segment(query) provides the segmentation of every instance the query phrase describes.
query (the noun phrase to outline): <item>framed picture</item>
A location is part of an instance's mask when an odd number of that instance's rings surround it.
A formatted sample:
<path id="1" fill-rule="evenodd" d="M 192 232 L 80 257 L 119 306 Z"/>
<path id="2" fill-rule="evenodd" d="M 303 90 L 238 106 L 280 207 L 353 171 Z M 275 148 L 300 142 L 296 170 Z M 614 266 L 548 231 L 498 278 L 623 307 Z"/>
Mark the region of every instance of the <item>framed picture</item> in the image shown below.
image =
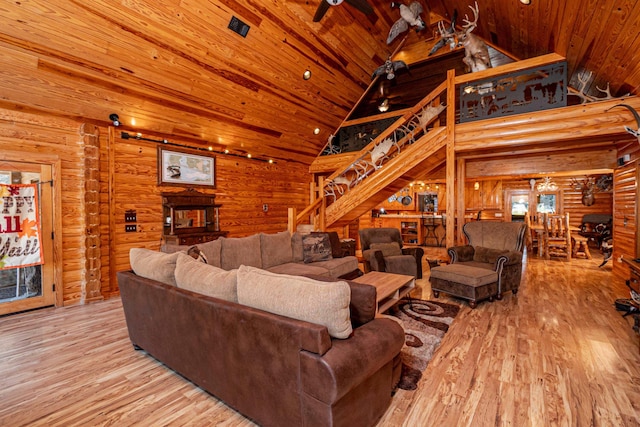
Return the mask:
<path id="1" fill-rule="evenodd" d="M 174 148 L 168 149 L 161 146 L 158 149 L 158 184 L 163 185 L 186 186 L 203 186 L 215 188 L 215 156 L 206 154 L 197 150 L 179 149 Z"/>

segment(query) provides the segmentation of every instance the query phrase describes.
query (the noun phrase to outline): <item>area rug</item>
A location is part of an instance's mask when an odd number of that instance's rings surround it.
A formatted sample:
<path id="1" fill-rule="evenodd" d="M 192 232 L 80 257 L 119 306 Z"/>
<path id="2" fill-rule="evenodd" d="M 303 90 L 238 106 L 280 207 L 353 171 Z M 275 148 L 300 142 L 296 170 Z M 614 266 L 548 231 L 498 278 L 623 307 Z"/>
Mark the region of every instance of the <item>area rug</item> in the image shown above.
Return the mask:
<path id="1" fill-rule="evenodd" d="M 403 299 L 386 313 L 397 318 L 402 322 L 405 332 L 405 344 L 401 352 L 402 362 L 402 373 L 398 388 L 405 390 L 415 390 L 420 379 L 429 362 L 459 310 L 459 306 L 441 302 L 416 299 Z"/>

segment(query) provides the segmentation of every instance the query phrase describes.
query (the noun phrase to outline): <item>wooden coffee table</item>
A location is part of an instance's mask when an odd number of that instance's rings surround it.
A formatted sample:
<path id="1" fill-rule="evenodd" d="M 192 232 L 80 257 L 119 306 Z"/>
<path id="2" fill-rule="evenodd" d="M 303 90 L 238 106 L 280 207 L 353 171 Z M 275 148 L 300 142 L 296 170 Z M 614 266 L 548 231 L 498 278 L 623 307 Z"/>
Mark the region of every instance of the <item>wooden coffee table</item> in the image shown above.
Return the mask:
<path id="1" fill-rule="evenodd" d="M 351 281 L 371 285 L 375 287 L 377 292 L 377 303 L 378 307 L 377 312 L 382 313 L 386 311 L 415 288 L 415 279 L 413 276 L 382 272 L 372 271 L 365 274 Z"/>

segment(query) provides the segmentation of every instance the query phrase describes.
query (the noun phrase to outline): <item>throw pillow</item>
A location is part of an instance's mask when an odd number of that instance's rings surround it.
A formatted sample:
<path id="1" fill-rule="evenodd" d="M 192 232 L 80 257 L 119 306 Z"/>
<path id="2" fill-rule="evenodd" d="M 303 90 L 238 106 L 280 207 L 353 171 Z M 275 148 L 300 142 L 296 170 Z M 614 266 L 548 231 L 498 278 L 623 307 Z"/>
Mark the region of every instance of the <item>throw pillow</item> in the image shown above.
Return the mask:
<path id="1" fill-rule="evenodd" d="M 332 255 L 333 258 L 341 258 L 343 255 L 342 245 L 339 236 L 337 232 L 333 231 L 334 232 L 313 232 L 309 234 L 316 235 L 320 235 L 324 234 L 328 235 L 331 247 Z"/>
<path id="2" fill-rule="evenodd" d="M 239 303 L 276 314 L 326 326 L 330 336 L 342 339 L 348 338 L 352 332 L 349 310 L 351 290 L 349 286 L 345 281 L 323 282 L 300 276 L 293 276 L 273 273 L 263 270 L 242 265 L 238 270 L 237 290 Z"/>
<path id="3" fill-rule="evenodd" d="M 330 240 L 328 234 L 309 234 L 302 237 L 303 249 L 303 259 L 304 263 L 309 263 L 321 261 L 326 261 L 332 259 L 332 253 Z"/>
<path id="4" fill-rule="evenodd" d="M 130 264 L 132 269 L 136 275 L 161 282 L 166 284 L 176 286 L 174 271 L 176 266 L 176 261 L 178 257 L 183 252 L 177 252 L 169 254 L 144 248 L 130 248 Z"/>
<path id="5" fill-rule="evenodd" d="M 260 234 L 261 244 L 261 248 L 262 268 L 266 269 L 274 266 L 293 262 L 292 261 L 292 256 L 291 235 L 289 231 L 285 231 L 273 234 Z"/>
<path id="6" fill-rule="evenodd" d="M 260 243 L 260 235 L 256 234 L 251 236 L 239 238 L 224 238 L 221 243 L 222 247 L 221 252 L 221 263 L 220 267 L 226 270 L 236 269 L 241 265 L 247 265 L 260 268 L 262 265 Z"/>
<path id="7" fill-rule="evenodd" d="M 238 302 L 237 293 L 237 270 L 226 271 L 217 267 L 199 262 L 191 257 L 183 254 L 179 254 L 177 259 L 175 271 L 175 278 L 177 287 L 181 288 L 209 296 L 234 302 Z"/>
<path id="8" fill-rule="evenodd" d="M 225 237 L 221 237 L 215 240 L 203 243 L 198 244 L 197 247 L 201 250 L 204 255 L 206 259 L 208 264 L 218 267 L 221 267 L 221 249 L 222 241 Z"/>
<path id="9" fill-rule="evenodd" d="M 377 250 L 381 251 L 384 257 L 402 255 L 402 251 L 398 242 L 391 242 L 389 243 L 372 243 L 369 248 L 372 250 Z"/>
<path id="10" fill-rule="evenodd" d="M 206 257 L 202 251 L 196 246 L 191 246 L 187 251 L 187 255 L 200 262 L 207 264 L 208 262 L 207 258 Z"/>
<path id="11" fill-rule="evenodd" d="M 473 261 L 494 264 L 499 256 L 506 254 L 509 251 L 505 250 L 495 249 L 478 246 L 474 247 L 474 256 Z"/>

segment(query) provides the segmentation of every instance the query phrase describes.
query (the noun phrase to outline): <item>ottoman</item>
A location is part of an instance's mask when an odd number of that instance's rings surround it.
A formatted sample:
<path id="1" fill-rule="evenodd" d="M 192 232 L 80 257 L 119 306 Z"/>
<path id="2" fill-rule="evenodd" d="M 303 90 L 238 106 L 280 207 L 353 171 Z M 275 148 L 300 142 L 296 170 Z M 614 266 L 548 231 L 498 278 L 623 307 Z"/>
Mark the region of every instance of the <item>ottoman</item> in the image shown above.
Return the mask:
<path id="1" fill-rule="evenodd" d="M 486 299 L 493 301 L 494 297 L 498 297 L 498 276 L 496 272 L 491 270 L 457 263 L 435 267 L 431 269 L 430 282 L 435 297 L 438 298 L 441 291 L 451 295 L 469 300 L 469 306 L 474 309 L 479 301 Z"/>

